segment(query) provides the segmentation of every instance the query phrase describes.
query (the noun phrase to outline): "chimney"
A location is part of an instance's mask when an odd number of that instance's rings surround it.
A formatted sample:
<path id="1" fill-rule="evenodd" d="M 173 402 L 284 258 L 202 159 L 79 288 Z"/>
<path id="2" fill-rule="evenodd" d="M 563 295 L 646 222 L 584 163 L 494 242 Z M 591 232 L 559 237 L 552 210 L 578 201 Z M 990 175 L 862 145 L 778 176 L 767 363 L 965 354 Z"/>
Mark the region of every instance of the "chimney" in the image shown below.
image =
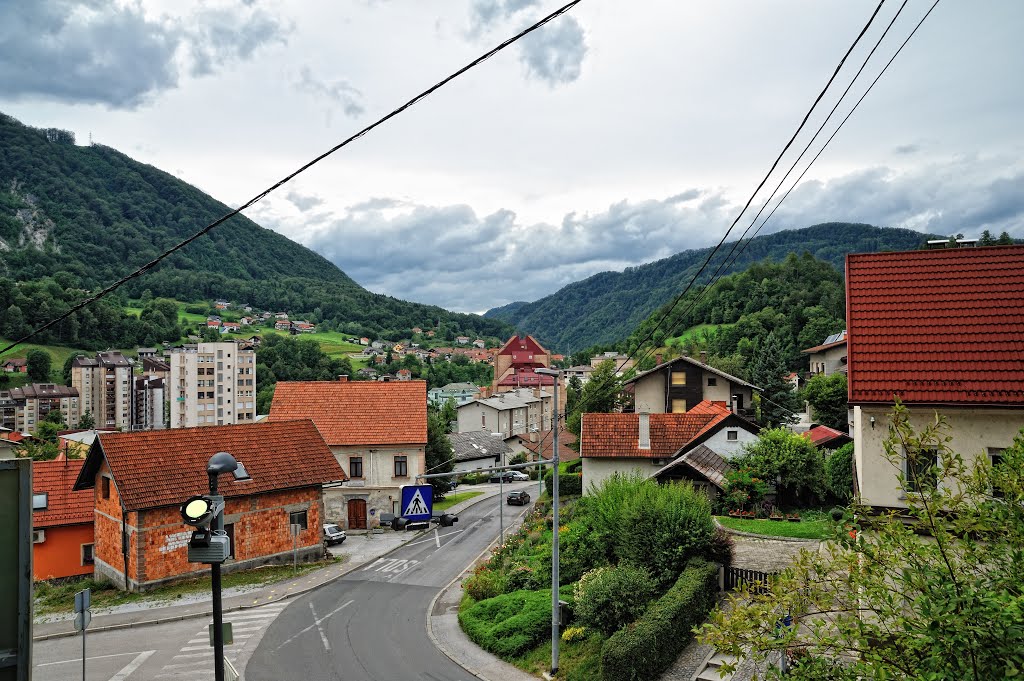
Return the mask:
<path id="1" fill-rule="evenodd" d="M 339 375 L 337 379 L 341 382 L 347 382 L 349 377 L 347 376 L 349 375 Z"/>
<path id="2" fill-rule="evenodd" d="M 533 390 L 534 396 L 534 397 L 539 398 L 541 397 L 541 390 L 540 386 L 535 386 Z"/>
<path id="3" fill-rule="evenodd" d="M 639 435 L 638 448 L 649 450 L 651 447 L 649 413 L 639 413 Z"/>
<path id="4" fill-rule="evenodd" d="M 738 413 L 738 409 L 739 395 L 732 395 L 732 400 L 729 406 L 732 413 L 736 414 Z"/>
<path id="5" fill-rule="evenodd" d="M 701 349 L 700 354 L 700 361 L 705 364 L 707 364 L 707 351 Z"/>

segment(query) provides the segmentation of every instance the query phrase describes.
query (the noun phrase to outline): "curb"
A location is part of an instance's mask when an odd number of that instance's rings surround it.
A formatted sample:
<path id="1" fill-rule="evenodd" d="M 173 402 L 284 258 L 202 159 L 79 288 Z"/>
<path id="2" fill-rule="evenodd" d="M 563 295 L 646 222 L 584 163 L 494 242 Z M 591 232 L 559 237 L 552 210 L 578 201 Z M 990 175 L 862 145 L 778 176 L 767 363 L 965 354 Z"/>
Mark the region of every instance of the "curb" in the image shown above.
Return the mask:
<path id="1" fill-rule="evenodd" d="M 442 645 L 434 634 L 431 621 L 432 615 L 438 600 L 463 578 L 467 571 L 474 565 L 495 546 L 500 542 L 500 536 L 484 548 L 470 563 L 467 567 L 441 588 L 431 601 L 426 614 L 426 630 L 428 637 L 437 649 L 452 661 L 482 681 L 490 681 L 483 673 L 469 666 L 452 652 Z M 529 505 L 533 509 L 536 505 L 536 500 Z M 521 517 L 519 525 L 523 523 Z"/>
<path id="2" fill-rule="evenodd" d="M 803 543 L 817 542 L 826 541 L 823 539 L 783 537 L 757 534 L 733 529 L 719 523 L 717 518 L 712 517 L 716 527 L 721 529 L 727 533 L 752 538 L 786 542 Z"/>

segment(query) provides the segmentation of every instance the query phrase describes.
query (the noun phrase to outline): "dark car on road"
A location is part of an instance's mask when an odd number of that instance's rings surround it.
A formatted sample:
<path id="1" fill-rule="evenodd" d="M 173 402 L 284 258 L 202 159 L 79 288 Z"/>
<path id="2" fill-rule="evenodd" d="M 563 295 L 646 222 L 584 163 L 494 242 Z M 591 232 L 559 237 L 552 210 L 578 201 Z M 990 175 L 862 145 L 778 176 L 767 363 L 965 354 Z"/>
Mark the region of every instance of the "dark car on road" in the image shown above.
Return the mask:
<path id="1" fill-rule="evenodd" d="M 507 505 L 526 505 L 530 503 L 531 497 L 527 492 L 521 490 L 510 492 L 507 496 Z"/>

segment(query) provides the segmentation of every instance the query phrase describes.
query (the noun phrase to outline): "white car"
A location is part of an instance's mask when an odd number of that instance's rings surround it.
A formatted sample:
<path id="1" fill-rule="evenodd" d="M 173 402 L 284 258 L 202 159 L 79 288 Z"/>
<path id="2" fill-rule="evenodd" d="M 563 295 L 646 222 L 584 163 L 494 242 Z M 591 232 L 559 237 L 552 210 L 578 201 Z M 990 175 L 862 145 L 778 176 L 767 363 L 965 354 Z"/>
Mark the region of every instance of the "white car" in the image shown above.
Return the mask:
<path id="1" fill-rule="evenodd" d="M 325 540 L 328 545 L 339 544 L 343 543 L 346 538 L 346 534 L 337 524 L 323 524 L 323 531 Z"/>
<path id="2" fill-rule="evenodd" d="M 530 479 L 529 475 L 520 471 L 513 471 L 507 471 L 507 478 L 509 478 L 513 481 L 527 481 Z"/>

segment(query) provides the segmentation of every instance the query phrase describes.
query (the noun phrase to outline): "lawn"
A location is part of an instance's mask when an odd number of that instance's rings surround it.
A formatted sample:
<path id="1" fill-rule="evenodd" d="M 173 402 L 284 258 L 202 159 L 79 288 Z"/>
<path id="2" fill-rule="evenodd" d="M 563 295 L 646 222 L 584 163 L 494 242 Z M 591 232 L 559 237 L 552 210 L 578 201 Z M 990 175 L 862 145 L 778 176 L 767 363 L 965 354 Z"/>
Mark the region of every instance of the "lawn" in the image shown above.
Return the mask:
<path id="1" fill-rule="evenodd" d="M 95 352 L 62 346 L 23 343 L 4 356 L 3 360 L 14 358 L 25 358 L 29 350 L 36 349 L 45 351 L 50 354 L 52 360 L 50 380 L 59 384 L 63 384 L 62 372 L 64 364 L 68 357 L 77 352 L 92 356 Z M 30 383 L 26 374 L 9 374 L 10 382 L 0 388 L 5 389 L 16 387 Z M 0 337 L 0 346 L 7 346 L 11 341 Z"/>
<path id="2" fill-rule="evenodd" d="M 689 328 L 684 331 L 678 336 L 673 339 L 682 343 L 689 339 L 701 335 L 704 331 L 711 332 L 715 332 L 718 328 L 732 326 L 729 324 L 714 324 L 704 323 Z"/>
<path id="3" fill-rule="evenodd" d="M 744 532 L 768 536 L 807 539 L 824 539 L 831 536 L 831 521 L 824 519 L 803 519 L 799 522 L 792 522 L 787 520 L 777 521 L 766 519 L 742 519 L 725 516 L 716 516 L 715 518 L 722 526 Z"/>
<path id="4" fill-rule="evenodd" d="M 133 602 L 173 600 L 189 594 L 210 592 L 210 577 L 206 576 L 159 587 L 141 594 L 121 591 L 109 583 L 102 583 L 86 578 L 54 584 L 39 582 L 35 584 L 35 615 L 41 615 L 69 613 L 73 611 L 75 593 L 86 588 L 90 588 L 92 605 L 97 608 L 111 607 Z M 342 559 L 300 564 L 294 572 L 291 565 L 275 565 L 224 574 L 222 578 L 222 588 L 246 586 L 257 587 L 305 574 L 324 567 Z"/>
<path id="5" fill-rule="evenodd" d="M 444 511 L 461 502 L 482 494 L 484 492 L 476 491 L 470 491 L 444 495 L 444 499 L 433 503 L 433 511 Z"/>

